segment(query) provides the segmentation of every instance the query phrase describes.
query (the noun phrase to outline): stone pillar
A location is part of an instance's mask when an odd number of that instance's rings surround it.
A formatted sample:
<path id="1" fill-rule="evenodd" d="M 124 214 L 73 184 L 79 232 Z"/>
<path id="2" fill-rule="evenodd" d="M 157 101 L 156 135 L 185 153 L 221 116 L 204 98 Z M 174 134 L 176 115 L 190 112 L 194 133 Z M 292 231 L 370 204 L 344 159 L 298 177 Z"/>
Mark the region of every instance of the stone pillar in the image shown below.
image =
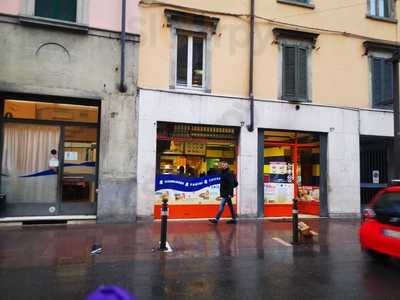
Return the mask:
<path id="1" fill-rule="evenodd" d="M 136 191 L 137 187 L 136 176 L 137 131 L 136 100 L 135 94 L 105 94 L 102 104 L 101 135 L 100 142 L 100 165 L 97 219 L 101 223 L 128 223 L 135 222 L 136 218 Z"/>
<path id="2" fill-rule="evenodd" d="M 257 217 L 257 203 L 258 199 L 257 192 L 258 170 L 257 159 L 258 139 L 257 128 L 253 132 L 249 132 L 246 127 L 242 127 L 241 130 L 239 146 L 238 169 L 239 172 L 238 177 L 239 184 L 238 195 L 238 212 L 241 217 L 247 217 L 252 218 Z"/>
<path id="3" fill-rule="evenodd" d="M 343 125 L 342 129 L 338 128 L 331 128 L 328 137 L 328 176 L 327 178 L 328 202 L 329 217 L 358 217 L 360 214 L 360 148 L 358 122 L 358 112 L 354 111 L 343 111 Z"/>

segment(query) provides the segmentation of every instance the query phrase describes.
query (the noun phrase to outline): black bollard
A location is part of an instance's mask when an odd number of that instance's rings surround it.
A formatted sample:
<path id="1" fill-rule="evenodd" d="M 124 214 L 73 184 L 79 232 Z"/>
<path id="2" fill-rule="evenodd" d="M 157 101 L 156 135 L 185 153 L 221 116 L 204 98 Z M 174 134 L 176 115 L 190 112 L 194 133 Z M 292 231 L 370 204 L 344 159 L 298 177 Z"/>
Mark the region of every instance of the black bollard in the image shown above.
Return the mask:
<path id="1" fill-rule="evenodd" d="M 293 234 L 292 240 L 292 244 L 298 244 L 299 240 L 298 225 L 298 201 L 295 197 L 293 200 L 292 220 L 292 236 Z"/>
<path id="2" fill-rule="evenodd" d="M 168 210 L 168 196 L 163 196 L 162 200 L 161 217 L 161 230 L 160 243 L 159 250 L 162 251 L 167 251 L 168 249 L 166 245 L 167 239 L 167 230 Z"/>

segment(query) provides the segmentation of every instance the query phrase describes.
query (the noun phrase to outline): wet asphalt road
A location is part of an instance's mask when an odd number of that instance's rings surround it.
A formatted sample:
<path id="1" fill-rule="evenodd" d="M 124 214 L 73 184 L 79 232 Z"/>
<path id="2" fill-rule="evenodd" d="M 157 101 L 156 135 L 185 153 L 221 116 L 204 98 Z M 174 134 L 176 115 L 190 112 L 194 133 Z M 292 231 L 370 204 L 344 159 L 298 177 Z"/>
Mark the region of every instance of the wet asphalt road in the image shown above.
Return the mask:
<path id="1" fill-rule="evenodd" d="M 256 221 L 243 221 L 236 225 L 220 224 L 216 226 L 203 222 L 177 222 L 169 224 L 169 241 L 174 249 L 174 253 L 160 253 L 152 251 L 159 237 L 159 223 L 128 225 L 96 225 L 42 226 L 11 228 L 0 228 L 0 299 L 82 299 L 99 285 L 116 284 L 126 288 L 139 299 L 354 299 L 400 299 L 400 262 L 395 260 L 377 261 L 362 253 L 358 244 L 357 232 L 359 220 L 328 220 L 307 221 L 319 235 L 314 242 L 293 247 L 284 242 L 291 242 L 290 222 Z M 89 256 L 93 242 L 100 242 L 105 250 L 100 256 Z"/>

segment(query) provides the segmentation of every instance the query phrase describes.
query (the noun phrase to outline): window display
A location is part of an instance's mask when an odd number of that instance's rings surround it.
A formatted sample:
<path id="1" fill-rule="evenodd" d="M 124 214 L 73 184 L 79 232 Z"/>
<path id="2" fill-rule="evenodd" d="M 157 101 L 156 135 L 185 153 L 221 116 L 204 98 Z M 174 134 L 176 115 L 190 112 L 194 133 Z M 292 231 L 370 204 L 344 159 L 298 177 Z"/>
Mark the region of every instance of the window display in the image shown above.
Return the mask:
<path id="1" fill-rule="evenodd" d="M 237 174 L 237 164 L 236 160 L 238 129 L 227 127 L 219 127 L 159 122 L 157 132 L 157 162 L 155 192 L 156 200 L 156 205 L 160 205 L 163 197 L 168 197 L 170 205 L 219 205 L 219 174 L 218 165 L 221 160 L 227 161 L 233 173 Z M 213 209 L 211 213 L 215 213 L 215 209 Z M 233 200 L 235 203 L 235 196 Z"/>

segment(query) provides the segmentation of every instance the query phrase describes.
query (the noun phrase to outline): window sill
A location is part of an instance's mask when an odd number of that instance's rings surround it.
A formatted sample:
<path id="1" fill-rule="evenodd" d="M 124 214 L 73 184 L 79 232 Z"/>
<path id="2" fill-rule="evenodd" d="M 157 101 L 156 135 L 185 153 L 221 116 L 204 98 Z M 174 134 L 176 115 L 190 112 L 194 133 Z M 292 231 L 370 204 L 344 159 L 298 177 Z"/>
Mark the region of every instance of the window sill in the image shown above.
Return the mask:
<path id="1" fill-rule="evenodd" d="M 170 90 L 173 90 L 187 93 L 200 94 L 210 94 L 211 92 L 212 91 L 205 88 L 187 87 L 185 86 L 177 85 L 175 86 L 170 86 Z"/>
<path id="2" fill-rule="evenodd" d="M 308 99 L 299 98 L 286 96 L 282 96 L 281 99 L 282 100 L 295 103 L 309 103 L 312 102 Z"/>
<path id="3" fill-rule="evenodd" d="M 310 9 L 314 9 L 315 7 L 315 5 L 314 4 L 306 3 L 297 2 L 294 0 L 277 0 L 278 3 L 292 5 L 301 7 Z"/>
<path id="4" fill-rule="evenodd" d="M 19 20 L 21 24 L 26 25 L 51 28 L 64 30 L 77 32 L 80 33 L 88 33 L 89 29 L 87 25 L 76 23 L 65 21 L 58 20 L 32 16 L 21 15 L 20 17 L 19 15 Z"/>
<path id="5" fill-rule="evenodd" d="M 390 23 L 397 24 L 398 22 L 398 20 L 393 18 L 381 17 L 368 14 L 367 13 L 366 18 L 374 20 L 379 21 Z"/>

